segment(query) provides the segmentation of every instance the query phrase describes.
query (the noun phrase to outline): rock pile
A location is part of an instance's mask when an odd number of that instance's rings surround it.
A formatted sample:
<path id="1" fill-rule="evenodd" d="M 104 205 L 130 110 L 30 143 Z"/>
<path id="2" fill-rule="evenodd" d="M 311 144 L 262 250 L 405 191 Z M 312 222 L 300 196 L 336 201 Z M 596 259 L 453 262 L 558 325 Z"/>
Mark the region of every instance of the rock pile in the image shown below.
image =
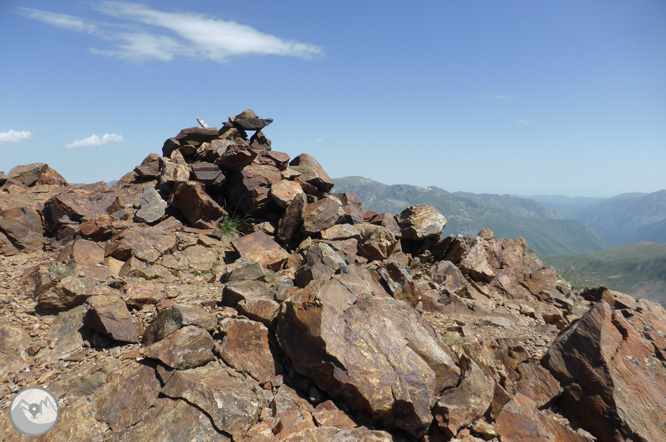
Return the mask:
<path id="1" fill-rule="evenodd" d="M 447 220 L 434 207 L 414 205 L 395 216 L 364 211 L 358 195 L 332 193 L 333 183 L 316 159 L 304 153 L 295 158 L 274 150 L 262 130 L 272 122 L 248 110 L 226 121 L 221 128 L 188 128 L 164 143 L 161 156 L 152 154 L 116 184 L 71 185 L 45 164 L 21 166 L 0 177 L 0 337 L 0 440 L 29 440 L 12 428 L 6 408 L 14 394 L 28 385 L 44 386 L 58 397 L 62 410 L 57 426 L 39 440 L 165 441 L 169 440 L 298 441 L 646 441 L 666 440 L 666 313 L 661 306 L 601 288 L 577 292 L 535 256 L 522 239 L 498 239 L 486 228 L 475 238 L 442 235 Z"/>

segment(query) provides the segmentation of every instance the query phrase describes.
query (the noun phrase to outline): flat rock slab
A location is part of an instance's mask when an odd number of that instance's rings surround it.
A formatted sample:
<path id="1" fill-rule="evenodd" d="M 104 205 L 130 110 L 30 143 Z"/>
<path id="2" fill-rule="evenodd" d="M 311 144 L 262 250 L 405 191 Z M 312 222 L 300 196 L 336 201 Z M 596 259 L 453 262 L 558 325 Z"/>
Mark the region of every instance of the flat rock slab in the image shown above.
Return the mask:
<path id="1" fill-rule="evenodd" d="M 124 301 L 118 297 L 112 296 L 95 296 L 88 300 L 89 308 L 83 321 L 85 325 L 106 335 L 117 341 L 138 343 L 139 339 L 137 333 L 136 327 L 131 319 L 132 317 L 128 310 Z"/>
<path id="2" fill-rule="evenodd" d="M 59 310 L 66 309 L 78 306 L 84 303 L 90 297 L 104 294 L 104 289 L 99 282 L 92 278 L 85 276 L 72 275 L 65 278 L 56 286 L 52 289 L 38 296 L 38 307 L 49 310 Z"/>
<path id="3" fill-rule="evenodd" d="M 409 207 L 395 217 L 401 229 L 402 239 L 409 240 L 420 240 L 441 235 L 447 223 L 446 219 L 436 208 L 423 204 Z"/>
<path id="4" fill-rule="evenodd" d="M 460 373 L 448 351 L 436 338 L 434 332 L 406 303 L 392 299 L 365 294 L 355 295 L 346 286 L 355 286 L 337 276 L 325 281 L 313 281 L 299 294 L 286 301 L 283 315 L 278 322 L 277 335 L 281 346 L 292 361 L 297 371 L 310 377 L 325 391 L 334 398 L 342 398 L 351 410 L 363 409 L 385 425 L 401 428 L 420 438 L 433 420 L 430 409 L 434 399 L 446 388 L 457 384 Z"/>
<path id="5" fill-rule="evenodd" d="M 172 376 L 161 391 L 165 395 L 172 398 L 182 398 L 195 405 L 209 415 L 217 429 L 233 436 L 234 440 L 240 440 L 247 431 L 258 419 L 260 400 L 250 387 L 246 386 L 242 381 L 231 376 L 215 361 L 205 366 L 190 370 L 179 371 Z"/>
<path id="6" fill-rule="evenodd" d="M 231 242 L 233 246 L 245 261 L 254 261 L 258 262 L 264 267 L 273 270 L 278 270 L 289 257 L 289 253 L 284 249 L 263 231 L 259 231 L 245 236 Z"/>
<path id="7" fill-rule="evenodd" d="M 202 366 L 215 359 L 212 352 L 213 344 L 213 339 L 207 331 L 195 326 L 187 326 L 177 330 L 160 341 L 149 346 L 142 351 L 143 355 L 150 358 L 158 360 L 172 368 L 179 369 L 187 369 Z"/>
<path id="8" fill-rule="evenodd" d="M 19 250 L 30 252 L 41 250 L 44 240 L 41 217 L 37 211 L 26 207 L 21 208 L 11 209 L 0 212 L 0 230 L 11 242 L 13 246 Z"/>
<path id="9" fill-rule="evenodd" d="M 121 368 L 110 373 L 105 386 L 98 390 L 94 395 L 91 401 L 92 407 L 95 413 L 95 419 L 107 423 L 113 431 L 123 430 L 135 424 L 141 420 L 142 416 L 157 400 L 160 389 L 160 383 L 153 368 L 135 362 L 131 362 Z"/>
<path id="10" fill-rule="evenodd" d="M 326 195 L 325 197 L 311 204 L 306 204 L 303 217 L 303 230 L 306 234 L 311 235 L 323 231 L 332 227 L 344 217 L 344 212 L 341 204 L 338 199 Z"/>
<path id="11" fill-rule="evenodd" d="M 100 264 L 104 261 L 104 248 L 95 242 L 84 239 L 78 238 L 73 241 L 68 243 L 61 251 L 56 261 L 62 263 L 71 268 L 77 268 L 87 266 L 92 266 Z"/>
<path id="12" fill-rule="evenodd" d="M 176 239 L 175 235 L 167 234 L 160 229 L 153 227 L 132 227 L 114 236 L 107 243 L 105 252 L 105 256 L 111 256 L 122 261 L 126 261 L 133 256 L 141 260 L 152 264 L 164 254 L 173 250 L 176 245 Z"/>
<path id="13" fill-rule="evenodd" d="M 16 366 L 17 367 L 27 360 L 28 356 L 25 351 L 30 346 L 30 338 L 27 331 L 17 326 L 4 323 L 0 325 L 0 376 L 4 376 Z"/>
<path id="14" fill-rule="evenodd" d="M 280 180 L 280 181 L 273 183 L 270 190 L 270 195 L 280 207 L 285 208 L 290 204 L 297 195 L 304 193 L 302 187 L 296 182 L 288 180 Z"/>
<path id="15" fill-rule="evenodd" d="M 220 349 L 220 356 L 227 364 L 240 372 L 248 374 L 262 384 L 276 376 L 276 365 L 269 347 L 268 330 L 263 324 L 245 319 L 226 318 L 222 321 L 220 326 L 224 336 Z"/>
<path id="16" fill-rule="evenodd" d="M 176 304 L 163 310 L 159 314 L 147 328 L 143 336 L 142 342 L 145 346 L 161 340 L 183 327 L 190 325 L 199 327 L 212 333 L 217 327 L 217 318 L 212 314 L 207 312 L 202 308 L 197 306 Z"/>

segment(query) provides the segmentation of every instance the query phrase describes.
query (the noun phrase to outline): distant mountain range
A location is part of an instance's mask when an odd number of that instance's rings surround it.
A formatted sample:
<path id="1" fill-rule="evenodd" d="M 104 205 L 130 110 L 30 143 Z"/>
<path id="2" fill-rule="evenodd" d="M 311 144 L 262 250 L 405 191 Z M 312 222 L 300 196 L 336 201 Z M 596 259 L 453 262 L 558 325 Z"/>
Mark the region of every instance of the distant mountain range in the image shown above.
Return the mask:
<path id="1" fill-rule="evenodd" d="M 379 212 L 398 213 L 410 205 L 424 203 L 434 206 L 447 217 L 448 223 L 444 234 L 462 234 L 475 237 L 482 228 L 488 227 L 499 237 L 513 238 L 523 237 L 531 248 L 539 255 L 566 254 L 581 254 L 606 248 L 602 239 L 580 221 L 563 219 L 554 211 L 536 200 L 505 195 L 475 194 L 461 192 L 451 193 L 436 187 L 422 187 L 407 185 L 387 185 L 361 177 L 346 177 L 334 179 L 336 192 L 352 191 L 358 194 L 363 201 L 365 209 Z"/>
<path id="2" fill-rule="evenodd" d="M 591 198 L 570 198 L 559 196 L 546 196 L 538 195 L 527 197 L 541 202 L 557 213 L 563 218 L 580 221 L 584 223 L 603 238 L 605 244 L 610 247 L 628 244 L 641 241 L 648 241 L 660 243 L 666 243 L 666 189 L 651 193 L 628 193 L 605 199 Z"/>

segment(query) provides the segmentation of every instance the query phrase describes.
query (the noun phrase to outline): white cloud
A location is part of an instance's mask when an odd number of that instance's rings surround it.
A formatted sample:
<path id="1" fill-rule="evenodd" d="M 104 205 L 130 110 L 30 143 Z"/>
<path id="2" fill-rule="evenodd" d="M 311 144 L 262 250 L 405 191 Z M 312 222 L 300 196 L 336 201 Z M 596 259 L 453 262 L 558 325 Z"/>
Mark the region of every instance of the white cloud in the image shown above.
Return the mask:
<path id="1" fill-rule="evenodd" d="M 487 98 L 502 100 L 508 100 L 512 99 L 512 97 L 500 95 L 486 95 Z"/>
<path id="2" fill-rule="evenodd" d="M 315 45 L 282 39 L 273 35 L 263 33 L 249 26 L 230 21 L 224 21 L 208 15 L 188 12 L 165 12 L 153 9 L 141 4 L 123 2 L 107 1 L 98 5 L 97 10 L 109 16 L 125 21 L 120 25 L 130 31 L 117 31 L 119 26 L 101 23 L 95 24 L 88 23 L 77 17 L 33 9 L 21 8 L 24 15 L 61 28 L 90 33 L 103 40 L 112 42 L 113 48 L 109 49 L 90 48 L 91 53 L 117 57 L 128 60 L 138 62 L 151 60 L 170 61 L 177 57 L 189 57 L 221 62 L 227 61 L 230 57 L 248 55 L 271 55 L 290 56 L 306 59 L 322 54 L 322 49 Z"/>
<path id="3" fill-rule="evenodd" d="M 71 149 L 77 149 L 89 147 L 95 147 L 103 145 L 113 141 L 114 142 L 123 142 L 124 138 L 120 135 L 112 134 L 104 134 L 101 138 L 97 135 L 93 135 L 87 138 L 80 140 L 78 140 L 70 144 L 66 144 L 64 148 Z"/>
<path id="4" fill-rule="evenodd" d="M 321 143 L 324 141 L 322 139 L 318 139 L 317 138 L 316 143 Z"/>
<path id="5" fill-rule="evenodd" d="M 82 19 L 74 16 L 35 9 L 19 7 L 19 9 L 23 15 L 57 27 L 78 32 L 93 33 L 97 28 L 97 26 L 84 22 Z"/>
<path id="6" fill-rule="evenodd" d="M 30 139 L 32 135 L 30 131 L 18 131 L 10 130 L 7 132 L 0 133 L 0 144 L 10 142 L 18 142 L 25 139 Z"/>
<path id="7" fill-rule="evenodd" d="M 520 120 L 516 120 L 520 123 L 525 125 L 529 124 L 526 120 L 522 120 L 522 119 Z"/>

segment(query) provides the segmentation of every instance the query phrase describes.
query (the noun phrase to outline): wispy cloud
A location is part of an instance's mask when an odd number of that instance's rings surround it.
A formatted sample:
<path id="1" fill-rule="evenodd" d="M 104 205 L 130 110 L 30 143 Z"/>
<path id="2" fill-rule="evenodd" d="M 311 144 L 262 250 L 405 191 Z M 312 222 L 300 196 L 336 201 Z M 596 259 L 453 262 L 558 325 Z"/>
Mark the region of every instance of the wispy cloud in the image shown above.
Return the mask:
<path id="1" fill-rule="evenodd" d="M 500 100 L 508 100 L 512 99 L 512 97 L 501 95 L 486 95 L 486 98 L 488 98 Z"/>
<path id="2" fill-rule="evenodd" d="M 525 125 L 529 124 L 528 121 L 521 119 L 519 120 L 517 120 L 517 122 Z"/>
<path id="3" fill-rule="evenodd" d="M 100 146 L 106 144 L 110 142 L 123 142 L 124 140 L 123 135 L 109 134 L 104 134 L 101 138 L 97 135 L 93 135 L 87 138 L 80 140 L 78 140 L 70 144 L 66 144 L 64 148 L 71 149 L 77 149 L 89 147 L 95 147 Z"/>
<path id="4" fill-rule="evenodd" d="M 145 5 L 125 2 L 106 1 L 95 7 L 99 12 L 123 21 L 120 26 L 103 23 L 90 23 L 78 17 L 35 9 L 19 8 L 22 14 L 54 26 L 82 33 L 88 33 L 112 44 L 111 48 L 90 48 L 91 53 L 112 56 L 131 61 L 140 62 L 152 60 L 163 61 L 171 61 L 178 57 L 189 57 L 209 60 L 216 62 L 226 62 L 230 57 L 252 55 L 269 55 L 290 56 L 306 59 L 322 54 L 322 50 L 319 46 L 281 38 L 261 32 L 249 26 L 230 21 L 226 21 L 204 14 L 188 12 L 166 12 L 153 9 Z M 122 32 L 117 29 L 125 27 Z"/>
<path id="5" fill-rule="evenodd" d="M 18 131 L 10 130 L 7 132 L 0 133 L 0 144 L 4 143 L 13 142 L 18 142 L 25 139 L 30 139 L 32 135 L 30 131 Z"/>
<path id="6" fill-rule="evenodd" d="M 321 143 L 325 140 L 322 139 L 316 139 L 316 143 Z"/>

